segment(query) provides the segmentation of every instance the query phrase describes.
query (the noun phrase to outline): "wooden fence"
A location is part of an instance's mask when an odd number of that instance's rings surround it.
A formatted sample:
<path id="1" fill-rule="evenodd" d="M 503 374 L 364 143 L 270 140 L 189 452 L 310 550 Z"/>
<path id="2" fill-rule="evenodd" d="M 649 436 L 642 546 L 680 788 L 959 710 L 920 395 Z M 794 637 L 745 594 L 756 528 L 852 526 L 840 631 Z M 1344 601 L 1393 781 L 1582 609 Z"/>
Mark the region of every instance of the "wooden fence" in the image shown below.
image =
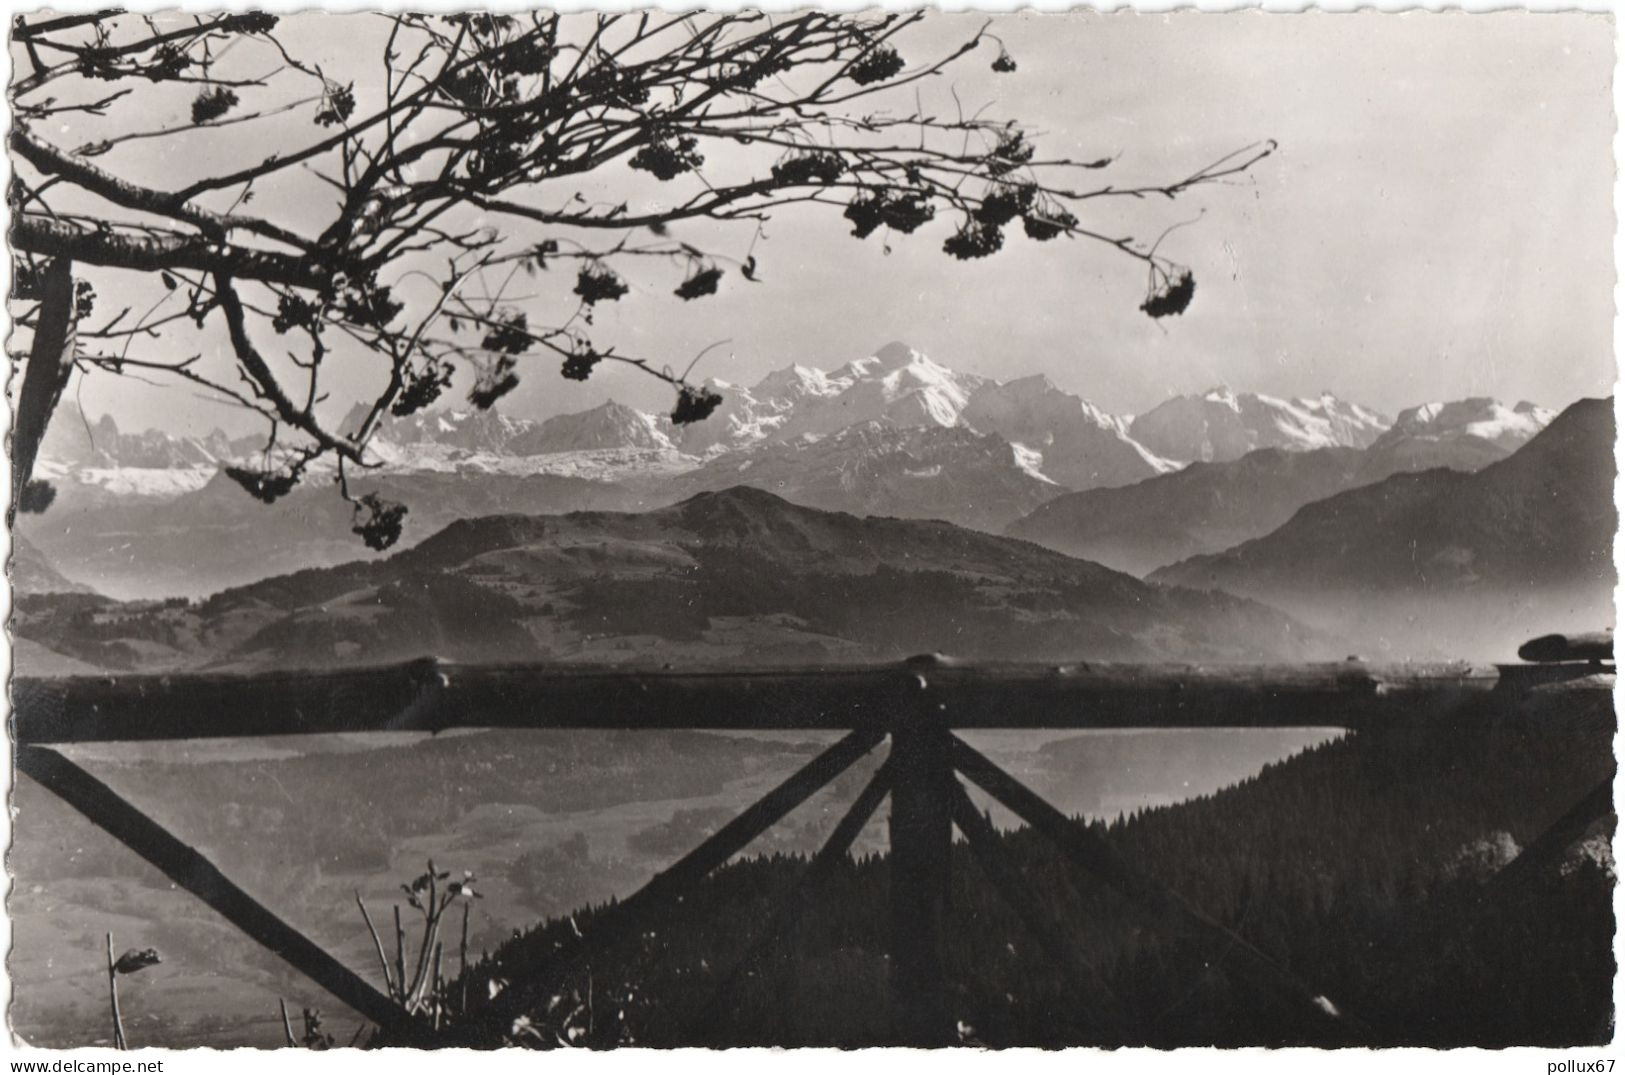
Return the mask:
<path id="1" fill-rule="evenodd" d="M 1025 890 L 1002 842 L 966 794 L 965 778 L 1048 838 L 1073 864 L 1132 898 L 1164 927 L 1211 947 L 1259 987 L 1281 995 L 1352 1043 L 1370 1035 L 1357 1018 L 1292 975 L 1261 951 L 1120 859 L 1103 839 L 1063 814 L 953 733 L 957 730 L 1248 727 L 1341 727 L 1357 731 L 1429 721 L 1487 724 L 1516 709 L 1528 690 L 1562 679 L 1586 691 L 1611 691 L 1612 643 L 1589 638 L 1532 641 L 1523 654 L 1538 663 L 1493 668 L 1453 665 L 1378 667 L 1356 662 L 1291 667 L 965 664 L 933 654 L 896 665 L 789 671 L 714 672 L 542 666 L 451 666 L 431 660 L 358 671 L 256 675 L 130 675 L 16 680 L 13 689 L 17 767 L 400 1043 L 430 1045 L 489 1040 L 603 948 L 654 923 L 690 889 L 886 739 L 889 755 L 811 861 L 794 897 L 771 918 L 764 939 L 815 898 L 819 879 L 842 857 L 883 800 L 890 797 L 891 982 L 895 1042 L 942 1046 L 957 1040 L 941 968 L 954 828 L 1028 930 L 1054 951 L 1065 951 L 1060 932 Z M 483 1033 L 436 1032 L 263 906 L 207 860 L 53 747 L 69 743 L 405 730 L 434 732 L 457 728 L 842 730 L 844 736 L 639 890 L 599 915 L 592 931 L 531 966 L 480 1012 Z M 1585 795 L 1556 828 L 1575 832 L 1613 808 L 1610 783 Z"/>

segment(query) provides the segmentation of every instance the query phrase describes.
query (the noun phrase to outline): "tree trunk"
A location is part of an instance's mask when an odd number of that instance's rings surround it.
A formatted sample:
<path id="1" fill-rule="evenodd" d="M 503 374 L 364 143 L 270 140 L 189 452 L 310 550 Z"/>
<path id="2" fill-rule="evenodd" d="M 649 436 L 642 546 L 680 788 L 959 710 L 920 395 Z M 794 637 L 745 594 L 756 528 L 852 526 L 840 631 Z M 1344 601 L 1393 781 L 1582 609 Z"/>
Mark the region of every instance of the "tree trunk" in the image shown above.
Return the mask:
<path id="1" fill-rule="evenodd" d="M 73 370 L 76 348 L 76 301 L 71 259 L 57 257 L 46 266 L 41 285 L 41 306 L 29 357 L 18 394 L 12 433 L 13 486 L 8 522 L 14 521 L 49 422 Z"/>

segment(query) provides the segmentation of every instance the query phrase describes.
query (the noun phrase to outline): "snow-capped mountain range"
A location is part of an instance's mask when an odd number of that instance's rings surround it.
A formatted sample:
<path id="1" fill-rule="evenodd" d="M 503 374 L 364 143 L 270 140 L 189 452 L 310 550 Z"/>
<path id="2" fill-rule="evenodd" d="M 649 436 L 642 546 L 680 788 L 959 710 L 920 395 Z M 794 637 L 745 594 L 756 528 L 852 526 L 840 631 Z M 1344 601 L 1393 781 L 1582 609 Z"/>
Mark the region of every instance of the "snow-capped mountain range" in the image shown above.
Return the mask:
<path id="1" fill-rule="evenodd" d="M 1148 451 L 1129 434 L 1129 422 L 1060 389 L 1043 376 L 1001 382 L 952 370 L 907 345 L 895 343 L 829 372 L 796 364 L 773 372 L 749 387 L 713 380 L 706 385 L 724 400 L 707 421 L 684 426 L 612 401 L 591 410 L 535 421 L 492 411 L 437 410 L 386 421 L 374 435 L 368 449 L 387 470 L 567 474 L 604 480 L 631 480 L 700 469 L 725 454 L 812 444 L 857 427 L 873 425 L 892 430 L 965 429 L 984 436 L 961 442 L 1040 482 L 1068 489 L 1125 484 L 1177 468 L 1179 462 Z M 201 487 L 222 463 L 252 458 L 261 445 L 253 439 L 171 437 L 163 433 L 124 434 L 108 416 L 78 435 L 62 433 L 57 422 L 42 452 L 48 478 L 70 478 L 118 492 L 162 495 Z M 366 412 L 358 407 L 338 428 L 358 429 Z M 852 444 L 898 446 L 896 439 L 857 438 Z M 124 471 L 168 471 L 166 478 Z"/>
<path id="2" fill-rule="evenodd" d="M 1367 448 L 1393 425 L 1388 417 L 1325 392 L 1318 399 L 1283 399 L 1219 387 L 1199 396 L 1178 396 L 1133 419 L 1128 430 L 1146 448 L 1163 456 L 1184 461 L 1225 462 L 1261 448 L 1279 448 L 1298 451 L 1337 446 Z"/>
<path id="3" fill-rule="evenodd" d="M 1416 457 L 1419 465 L 1481 466 L 1516 448 L 1551 420 L 1551 412 L 1524 402 L 1512 408 L 1486 398 L 1427 404 L 1404 411 L 1397 421 L 1328 393 L 1317 399 L 1284 399 L 1223 389 L 1173 398 L 1137 417 L 1115 416 L 1037 375 L 1003 382 L 954 370 L 899 342 L 830 371 L 791 364 L 748 386 L 708 381 L 723 402 L 706 421 L 684 426 L 616 402 L 539 421 L 492 411 L 433 410 L 383 422 L 367 449 L 388 474 L 546 475 L 614 484 L 637 502 L 655 506 L 678 494 L 736 479 L 791 496 L 802 489 L 822 507 L 865 513 L 932 514 L 984 528 L 1001 528 L 1048 498 L 1072 491 L 1122 487 L 1177 470 L 1192 461 L 1225 462 L 1264 447 L 1300 451 L 1340 446 Z M 201 490 L 226 462 L 255 460 L 263 445 L 258 438 L 186 437 L 157 432 L 124 433 L 108 415 L 89 425 L 66 411 L 53 423 L 42 452 L 41 475 L 82 494 L 165 498 Z M 357 430 L 366 413 L 357 407 L 338 427 Z"/>

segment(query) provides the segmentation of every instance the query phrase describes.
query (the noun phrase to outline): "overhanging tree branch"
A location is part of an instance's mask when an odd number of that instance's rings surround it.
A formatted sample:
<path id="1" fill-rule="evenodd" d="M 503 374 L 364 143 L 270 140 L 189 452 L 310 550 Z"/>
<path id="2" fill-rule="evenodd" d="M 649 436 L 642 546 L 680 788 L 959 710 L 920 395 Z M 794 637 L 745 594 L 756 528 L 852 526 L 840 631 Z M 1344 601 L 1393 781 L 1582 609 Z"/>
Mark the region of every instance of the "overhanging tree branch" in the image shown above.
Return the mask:
<path id="1" fill-rule="evenodd" d="M 91 265 L 153 273 L 165 270 L 192 270 L 316 290 L 326 285 L 332 274 L 310 258 L 243 247 L 195 235 L 169 234 L 132 234 L 27 212 L 14 218 L 10 235 L 13 250 L 50 257 L 65 257 Z"/>
<path id="2" fill-rule="evenodd" d="M 622 272 L 669 272 L 683 301 L 703 300 L 740 274 L 756 282 L 760 224 L 785 205 L 835 208 L 857 240 L 932 232 L 950 258 L 993 257 L 1017 231 L 1038 243 L 1064 237 L 1106 246 L 1147 266 L 1146 314 L 1180 314 L 1194 295 L 1194 277 L 1151 243 L 1082 217 L 1100 199 L 1169 199 L 1246 174 L 1274 149 L 1261 142 L 1167 183 L 1079 187 L 1078 171 L 1101 172 L 1114 160 L 1042 157 L 1019 124 L 960 107 L 928 110 L 921 89 L 992 39 L 985 23 L 960 43 L 909 57 L 908 33 L 926 14 L 586 14 L 338 16 L 357 43 L 342 71 L 303 60 L 276 15 L 20 17 L 12 26 L 34 69 L 13 83 L 12 249 L 25 276 L 52 259 L 71 259 L 87 283 L 113 272 L 128 307 L 155 310 L 179 288 L 186 309 L 128 328 L 116 317 L 95 334 L 125 339 L 125 353 L 89 362 L 97 374 L 162 369 L 244 401 L 267 420 L 282 469 L 254 471 L 250 491 L 262 496 L 291 488 L 319 457 L 361 467 L 385 411 L 400 417 L 434 405 L 460 379 L 473 405 L 488 408 L 519 382 L 521 358 L 554 355 L 565 378 L 585 379 L 605 360 L 627 363 L 670 384 L 676 396 L 671 422 L 702 421 L 721 400 L 672 371 L 682 360 L 630 354 L 595 336 L 594 310 L 634 294 Z M 350 436 L 336 436 L 313 414 L 335 365 L 383 363 L 361 405 L 366 418 Z M 162 345 L 191 321 L 203 336 L 183 351 L 230 357 L 243 384 L 228 389 L 217 372 L 162 354 L 129 356 L 131 343 Z M 559 286 L 507 301 L 486 274 L 541 270 L 568 258 Z M 164 190 L 129 165 L 136 145 L 165 154 Z M 666 228 L 684 222 L 754 222 L 755 228 L 671 237 Z M 282 384 L 265 355 L 286 352 L 300 385 Z M 272 295 L 263 308 L 238 287 L 251 282 Z M 22 325 L 43 331 L 46 318 L 24 307 Z M 274 188 L 278 212 L 248 203 Z M 1015 70 L 1000 41 L 994 73 Z M 652 246 L 628 239 L 639 228 L 659 237 Z M 188 153 L 193 142 L 239 151 Z M 176 91 L 197 95 L 175 116 Z"/>

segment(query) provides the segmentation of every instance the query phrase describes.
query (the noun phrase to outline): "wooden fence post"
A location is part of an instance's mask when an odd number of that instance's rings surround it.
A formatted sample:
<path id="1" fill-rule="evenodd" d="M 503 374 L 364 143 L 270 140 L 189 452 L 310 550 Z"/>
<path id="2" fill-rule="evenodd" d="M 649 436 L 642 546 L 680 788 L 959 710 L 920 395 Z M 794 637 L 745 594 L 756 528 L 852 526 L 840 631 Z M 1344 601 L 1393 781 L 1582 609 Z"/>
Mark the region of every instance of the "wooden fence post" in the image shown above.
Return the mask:
<path id="1" fill-rule="evenodd" d="M 890 822 L 891 950 L 890 985 L 894 1037 L 898 1044 L 923 1047 L 953 1044 L 955 1038 L 953 1018 L 949 1010 L 942 954 L 949 902 L 953 773 L 948 730 L 921 706 L 903 714 L 893 728 L 890 761 L 893 773 Z"/>

